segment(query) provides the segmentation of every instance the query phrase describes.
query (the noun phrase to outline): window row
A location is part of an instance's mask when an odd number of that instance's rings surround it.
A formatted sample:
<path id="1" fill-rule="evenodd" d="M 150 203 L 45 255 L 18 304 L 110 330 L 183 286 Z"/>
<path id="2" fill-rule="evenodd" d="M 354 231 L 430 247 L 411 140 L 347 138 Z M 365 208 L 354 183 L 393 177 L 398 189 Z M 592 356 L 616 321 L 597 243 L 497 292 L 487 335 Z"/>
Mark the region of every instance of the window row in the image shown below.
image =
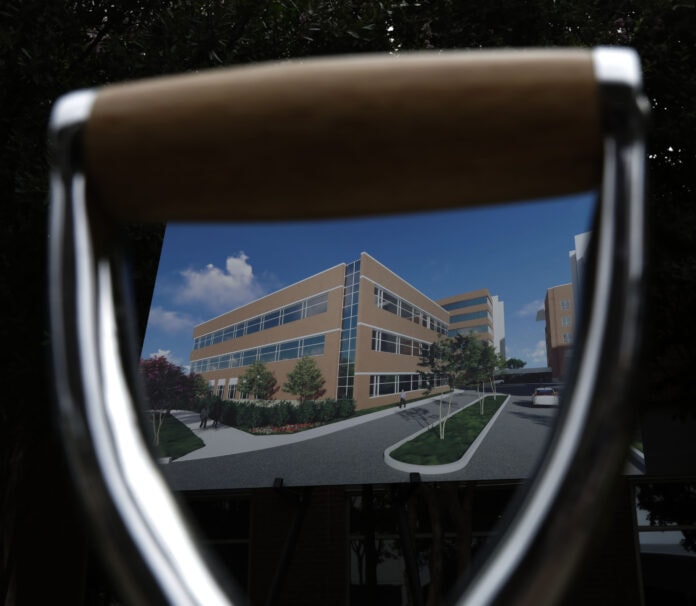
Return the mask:
<path id="1" fill-rule="evenodd" d="M 219 330 L 201 336 L 194 339 L 194 350 L 278 326 L 316 315 L 327 311 L 328 305 L 328 293 L 323 293 L 306 299 L 253 318 L 231 325 Z"/>
<path id="2" fill-rule="evenodd" d="M 258 361 L 265 363 L 276 362 L 281 360 L 301 358 L 305 356 L 316 356 L 324 354 L 325 335 L 318 335 L 289 341 L 267 345 L 236 352 L 229 353 L 192 362 L 191 367 L 192 372 L 200 373 L 208 371 L 246 366 Z"/>
<path id="3" fill-rule="evenodd" d="M 491 329 L 489 325 L 485 324 L 486 325 L 481 325 L 450 330 L 448 332 L 448 337 L 453 337 L 457 335 L 465 335 L 477 333 L 484 333 L 491 334 Z"/>
<path id="4" fill-rule="evenodd" d="M 374 291 L 374 296 L 375 304 L 378 308 L 383 309 L 443 335 L 447 333 L 447 324 L 420 309 L 414 305 L 387 291 L 380 287 L 375 286 Z"/>
<path id="5" fill-rule="evenodd" d="M 431 389 L 437 387 L 443 387 L 448 385 L 447 376 L 433 375 L 428 376 L 417 373 L 409 373 L 407 374 L 376 374 L 370 376 L 370 397 L 375 397 L 400 393 L 402 391 L 407 392 L 419 390 Z"/>
<path id="6" fill-rule="evenodd" d="M 445 310 L 450 311 L 467 307 L 478 305 L 490 304 L 489 298 L 486 296 L 479 297 L 465 300 L 456 301 L 442 306 Z"/>
<path id="7" fill-rule="evenodd" d="M 473 312 L 468 313 L 455 315 L 450 318 L 450 323 L 454 323 L 463 322 L 471 320 L 485 318 L 492 321 L 492 317 L 490 313 L 486 310 L 479 311 Z"/>
<path id="8" fill-rule="evenodd" d="M 372 330 L 372 350 L 375 351 L 420 357 L 427 354 L 430 348 L 430 344 L 402 336 L 379 330 Z"/>

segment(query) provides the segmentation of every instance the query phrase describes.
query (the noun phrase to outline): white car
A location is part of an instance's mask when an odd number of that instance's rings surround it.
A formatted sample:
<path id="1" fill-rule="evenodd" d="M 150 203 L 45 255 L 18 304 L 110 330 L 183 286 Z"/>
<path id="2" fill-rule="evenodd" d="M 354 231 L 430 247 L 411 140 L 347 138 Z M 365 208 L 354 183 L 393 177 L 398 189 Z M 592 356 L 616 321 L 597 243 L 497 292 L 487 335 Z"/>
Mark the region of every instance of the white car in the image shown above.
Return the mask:
<path id="1" fill-rule="evenodd" d="M 532 406 L 558 406 L 559 402 L 558 393 L 557 389 L 553 387 L 539 387 L 534 390 L 532 397 Z"/>

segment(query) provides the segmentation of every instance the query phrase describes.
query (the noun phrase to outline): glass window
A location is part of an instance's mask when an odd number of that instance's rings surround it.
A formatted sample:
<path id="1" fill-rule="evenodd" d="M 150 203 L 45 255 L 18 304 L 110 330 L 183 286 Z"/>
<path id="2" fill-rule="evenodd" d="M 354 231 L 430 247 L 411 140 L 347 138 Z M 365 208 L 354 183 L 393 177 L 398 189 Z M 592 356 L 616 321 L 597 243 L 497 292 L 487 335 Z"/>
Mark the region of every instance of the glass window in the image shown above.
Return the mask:
<path id="1" fill-rule="evenodd" d="M 461 301 L 457 301 L 444 305 L 443 304 L 443 308 L 448 311 L 459 309 L 476 305 L 488 304 L 488 297 L 484 296 L 483 297 L 479 297 Z"/>
<path id="2" fill-rule="evenodd" d="M 390 294 L 385 292 L 383 295 L 383 303 L 382 308 L 391 313 L 396 314 L 398 305 L 396 297 Z"/>
<path id="3" fill-rule="evenodd" d="M 568 300 L 561 300 L 560 305 L 561 310 L 569 310 L 570 306 L 570 301 Z"/>
<path id="4" fill-rule="evenodd" d="M 370 378 L 370 397 L 374 397 L 378 394 L 377 390 L 378 384 L 378 376 L 376 375 L 371 375 Z"/>
<path id="5" fill-rule="evenodd" d="M 277 345 L 273 345 L 265 346 L 260 349 L 259 361 L 264 362 L 272 362 L 276 360 Z"/>
<path id="6" fill-rule="evenodd" d="M 260 331 L 261 327 L 261 319 L 262 318 L 258 317 L 247 321 L 246 334 L 252 334 Z"/>
<path id="7" fill-rule="evenodd" d="M 241 365 L 244 366 L 250 365 L 257 360 L 258 351 L 259 350 L 256 348 L 242 352 L 242 358 Z"/>
<path id="8" fill-rule="evenodd" d="M 326 312 L 328 308 L 328 293 L 324 293 L 313 297 L 307 300 L 307 304 L 306 315 L 308 317 L 321 313 Z"/>
<path id="9" fill-rule="evenodd" d="M 411 339 L 404 337 L 400 337 L 399 353 L 403 355 L 413 355 L 413 347 L 414 343 Z"/>
<path id="10" fill-rule="evenodd" d="M 286 307 L 283 311 L 283 323 L 292 322 L 301 319 L 302 315 L 302 303 L 298 303 Z"/>
<path id="11" fill-rule="evenodd" d="M 571 317 L 569 316 L 563 316 L 561 320 L 561 325 L 565 327 L 570 326 L 571 324 Z"/>
<path id="12" fill-rule="evenodd" d="M 289 342 L 279 344 L 279 351 L 278 360 L 289 359 L 299 358 L 299 341 L 291 341 Z"/>
<path id="13" fill-rule="evenodd" d="M 231 384 L 228 385 L 228 390 L 227 399 L 234 399 L 236 395 L 236 384 L 229 383 Z"/>
<path id="14" fill-rule="evenodd" d="M 381 344 L 380 351 L 390 353 L 397 353 L 397 336 L 392 334 L 386 333 L 382 333 L 381 340 Z"/>
<path id="15" fill-rule="evenodd" d="M 412 391 L 412 380 L 411 375 L 399 375 L 398 391 Z"/>
<path id="16" fill-rule="evenodd" d="M 489 317 L 489 313 L 484 310 L 479 311 L 456 315 L 451 317 L 451 323 L 461 322 L 474 319 L 485 318 Z"/>
<path id="17" fill-rule="evenodd" d="M 324 352 L 324 335 L 306 338 L 304 340 L 302 355 L 305 356 L 309 356 L 322 355 Z"/>
<path id="18" fill-rule="evenodd" d="M 264 330 L 280 325 L 280 313 L 281 315 L 280 309 L 272 312 L 267 313 L 263 318 L 263 330 Z"/>
<path id="19" fill-rule="evenodd" d="M 401 301 L 401 303 L 399 311 L 399 315 L 404 318 L 408 319 L 412 319 L 414 312 L 413 306 L 408 303 Z"/>
<path id="20" fill-rule="evenodd" d="M 379 384 L 378 395 L 387 395 L 396 393 L 396 388 L 397 384 L 395 375 L 379 375 Z"/>

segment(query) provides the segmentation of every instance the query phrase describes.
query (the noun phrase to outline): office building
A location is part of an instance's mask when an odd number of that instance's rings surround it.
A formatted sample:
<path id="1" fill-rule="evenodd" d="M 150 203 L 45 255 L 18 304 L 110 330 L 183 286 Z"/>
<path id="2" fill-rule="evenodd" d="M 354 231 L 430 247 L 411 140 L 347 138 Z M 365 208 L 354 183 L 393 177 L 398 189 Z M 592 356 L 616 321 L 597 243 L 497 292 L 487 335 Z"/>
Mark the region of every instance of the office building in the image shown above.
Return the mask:
<path id="1" fill-rule="evenodd" d="M 585 232 L 574 236 L 574 240 L 575 248 L 569 252 L 570 271 L 575 303 L 575 309 L 579 310 L 579 304 L 582 290 L 581 288 L 585 278 L 585 268 L 591 234 L 591 232 Z"/>
<path id="2" fill-rule="evenodd" d="M 496 296 L 491 296 L 487 288 L 476 290 L 452 296 L 437 301 L 449 314 L 448 336 L 472 334 L 494 347 L 497 353 L 505 353 L 504 303 Z"/>
<path id="3" fill-rule="evenodd" d="M 569 283 L 547 289 L 544 305 L 545 331 L 547 358 L 547 365 L 551 368 L 554 379 L 559 379 L 563 376 L 568 358 L 572 349 L 575 331 L 575 303 L 573 293 L 573 285 Z"/>
<path id="4" fill-rule="evenodd" d="M 226 400 L 248 396 L 238 389 L 239 379 L 254 361 L 261 361 L 273 372 L 281 388 L 274 398 L 291 400 L 296 397 L 282 390 L 282 385 L 301 357 L 312 356 L 325 379 L 323 398 L 354 398 L 358 410 L 396 403 L 400 392 L 405 391 L 408 399 L 422 396 L 429 380 L 435 394 L 446 389 L 445 378 L 421 376 L 418 365 L 422 351 L 439 337 L 448 334 L 449 312 L 365 252 L 358 260 L 338 265 L 196 326 L 194 330 L 194 346 L 190 358 L 192 371 L 202 374 L 214 391 Z"/>

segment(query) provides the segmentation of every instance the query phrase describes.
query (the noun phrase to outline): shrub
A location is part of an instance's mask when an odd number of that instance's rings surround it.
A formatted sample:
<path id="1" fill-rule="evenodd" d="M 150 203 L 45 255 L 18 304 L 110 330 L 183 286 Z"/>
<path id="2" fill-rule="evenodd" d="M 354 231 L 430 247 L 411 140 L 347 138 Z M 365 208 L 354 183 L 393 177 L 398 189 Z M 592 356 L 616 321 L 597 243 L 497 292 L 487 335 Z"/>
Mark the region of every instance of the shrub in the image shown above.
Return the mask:
<path id="1" fill-rule="evenodd" d="M 253 403 L 244 402 L 237 404 L 237 426 L 242 427 L 253 428 L 264 424 L 263 419 L 264 413 L 262 408 Z"/>
<path id="2" fill-rule="evenodd" d="M 291 422 L 292 407 L 290 403 L 286 402 L 281 402 L 265 409 L 266 413 L 266 421 L 264 424 L 275 426 L 282 426 Z"/>
<path id="3" fill-rule="evenodd" d="M 236 402 L 232 402 L 228 401 L 223 403 L 220 421 L 222 423 L 229 426 L 233 426 L 237 425 L 237 413 Z"/>
<path id="4" fill-rule="evenodd" d="M 316 402 L 316 413 L 317 417 L 316 421 L 323 422 L 328 422 L 336 418 L 337 407 L 336 404 L 336 400 L 328 399 L 320 402 Z"/>
<path id="5" fill-rule="evenodd" d="M 312 423 L 316 421 L 316 409 L 315 402 L 310 400 L 306 400 L 297 405 L 297 423 Z"/>
<path id="6" fill-rule="evenodd" d="M 351 417 L 355 412 L 355 401 L 351 399 L 342 399 L 338 400 L 336 408 L 336 417 L 342 419 Z"/>

